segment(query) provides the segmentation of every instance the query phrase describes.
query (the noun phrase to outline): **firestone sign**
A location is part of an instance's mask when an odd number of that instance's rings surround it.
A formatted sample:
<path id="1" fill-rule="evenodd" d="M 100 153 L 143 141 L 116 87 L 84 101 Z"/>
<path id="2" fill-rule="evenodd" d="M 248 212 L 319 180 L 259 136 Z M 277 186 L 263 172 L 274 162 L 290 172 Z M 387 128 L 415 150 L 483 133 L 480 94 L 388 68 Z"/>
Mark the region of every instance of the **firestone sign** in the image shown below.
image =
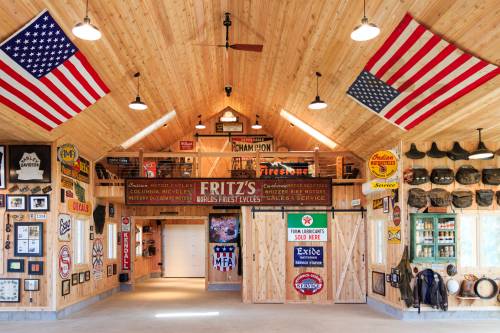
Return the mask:
<path id="1" fill-rule="evenodd" d="M 331 178 L 291 179 L 233 179 L 223 178 L 215 179 L 211 178 L 173 179 L 153 179 L 139 178 L 139 179 L 126 179 L 125 197 L 127 205 L 201 205 L 220 206 L 227 205 L 258 206 L 273 205 L 290 206 L 303 205 L 330 206 L 332 201 Z"/>

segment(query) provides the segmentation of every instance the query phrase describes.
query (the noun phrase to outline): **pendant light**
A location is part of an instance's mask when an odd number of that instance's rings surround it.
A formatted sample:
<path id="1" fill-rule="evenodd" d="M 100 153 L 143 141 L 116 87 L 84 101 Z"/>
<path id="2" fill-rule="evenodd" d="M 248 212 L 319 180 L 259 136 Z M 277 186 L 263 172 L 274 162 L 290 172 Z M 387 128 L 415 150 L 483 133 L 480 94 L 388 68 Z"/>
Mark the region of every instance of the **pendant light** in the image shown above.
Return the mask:
<path id="1" fill-rule="evenodd" d="M 483 160 L 492 159 L 494 155 L 494 154 L 491 150 L 487 149 L 484 143 L 482 142 L 481 135 L 482 128 L 477 128 L 477 129 L 479 133 L 479 141 L 477 149 L 474 151 L 469 155 L 469 159 L 474 160 Z"/>
<path id="2" fill-rule="evenodd" d="M 256 119 L 255 123 L 251 126 L 253 130 L 254 129 L 257 130 L 262 129 L 262 125 L 260 124 L 259 123 L 259 115 L 256 115 Z"/>
<path id="3" fill-rule="evenodd" d="M 100 39 L 102 35 L 98 28 L 90 23 L 90 19 L 88 16 L 88 0 L 87 0 L 86 5 L 86 13 L 83 22 L 80 22 L 75 25 L 72 30 L 73 34 L 78 38 L 85 40 L 94 41 Z"/>
<path id="4" fill-rule="evenodd" d="M 129 108 L 133 110 L 145 110 L 148 108 L 146 104 L 145 103 L 141 101 L 139 93 L 140 83 L 140 72 L 138 72 L 134 74 L 134 77 L 137 78 L 137 95 L 134 101 L 133 101 L 129 104 Z"/>
<path id="5" fill-rule="evenodd" d="M 198 124 L 195 125 L 195 128 L 199 130 L 202 130 L 206 128 L 207 127 L 203 124 L 202 123 L 201 119 L 201 115 L 198 115 L 199 120 Z"/>
<path id="6" fill-rule="evenodd" d="M 316 72 L 315 75 L 316 75 L 317 83 L 317 94 L 314 100 L 309 104 L 308 108 L 312 110 L 318 110 L 323 109 L 327 107 L 327 103 L 320 99 L 319 92 L 319 86 L 318 88 L 319 82 L 319 77 L 321 77 L 322 76 L 320 72 Z"/>
<path id="7" fill-rule="evenodd" d="M 351 34 L 351 39 L 358 41 L 366 41 L 374 38 L 380 34 L 380 29 L 377 25 L 373 23 L 369 23 L 368 19 L 366 16 L 366 0 L 363 0 L 363 17 L 361 21 L 361 25 L 356 27 Z"/>

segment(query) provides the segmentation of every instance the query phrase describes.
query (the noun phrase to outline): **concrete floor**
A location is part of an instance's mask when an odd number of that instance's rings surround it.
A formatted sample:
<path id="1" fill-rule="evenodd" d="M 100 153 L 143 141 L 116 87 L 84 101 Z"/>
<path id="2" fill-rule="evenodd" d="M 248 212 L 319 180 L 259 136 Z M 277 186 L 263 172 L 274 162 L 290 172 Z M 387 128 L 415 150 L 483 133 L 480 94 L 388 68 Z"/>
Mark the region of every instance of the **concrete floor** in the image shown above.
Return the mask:
<path id="1" fill-rule="evenodd" d="M 358 333 L 369 332 L 399 333 L 426 332 L 438 333 L 451 332 L 455 333 L 468 332 L 499 332 L 499 321 L 429 321 L 423 322 L 399 321 L 373 311 L 365 305 L 299 305 L 295 304 L 257 305 L 241 304 L 239 292 L 205 292 L 203 279 L 152 279 L 137 286 L 134 292 L 117 294 L 63 320 L 38 322 L 0 322 L 0 332 L 17 333 L 77 333 L 81 332 L 90 333 L 112 332 L 121 333 L 131 332 L 220 333 L 226 332 L 237 333 L 255 332 L 262 333 L 275 332 L 300 333 L 354 332 Z"/>

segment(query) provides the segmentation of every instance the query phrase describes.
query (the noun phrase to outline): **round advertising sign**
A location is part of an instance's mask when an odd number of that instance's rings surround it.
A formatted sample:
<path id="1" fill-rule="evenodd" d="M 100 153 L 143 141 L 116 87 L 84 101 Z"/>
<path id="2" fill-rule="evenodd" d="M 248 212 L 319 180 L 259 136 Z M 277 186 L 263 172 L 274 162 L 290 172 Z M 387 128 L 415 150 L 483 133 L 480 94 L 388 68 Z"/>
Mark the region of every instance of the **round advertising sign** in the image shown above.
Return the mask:
<path id="1" fill-rule="evenodd" d="M 318 293 L 322 290 L 324 283 L 322 277 L 314 273 L 310 272 L 306 272 L 296 276 L 293 283 L 295 288 L 300 294 L 307 295 L 313 295 Z"/>
<path id="2" fill-rule="evenodd" d="M 306 227 L 308 227 L 312 225 L 313 221 L 313 217 L 310 215 L 304 215 L 301 220 L 301 223 Z"/>
<path id="3" fill-rule="evenodd" d="M 69 144 L 64 144 L 58 148 L 58 155 L 59 161 L 60 161 L 64 164 L 68 165 L 73 166 L 78 159 L 79 155 L 78 151 L 75 145 Z"/>
<path id="4" fill-rule="evenodd" d="M 396 205 L 393 209 L 393 222 L 395 226 L 399 226 L 401 221 L 401 211 L 400 207 Z"/>
<path id="5" fill-rule="evenodd" d="M 379 151 L 374 153 L 370 158 L 368 162 L 368 166 L 372 175 L 378 178 L 388 178 L 395 174 L 397 170 L 398 166 L 397 159 L 393 152 L 387 150 Z"/>
<path id="6" fill-rule="evenodd" d="M 70 275 L 71 269 L 71 257 L 69 247 L 66 245 L 64 245 L 60 248 L 58 260 L 59 274 L 62 279 L 68 279 Z"/>

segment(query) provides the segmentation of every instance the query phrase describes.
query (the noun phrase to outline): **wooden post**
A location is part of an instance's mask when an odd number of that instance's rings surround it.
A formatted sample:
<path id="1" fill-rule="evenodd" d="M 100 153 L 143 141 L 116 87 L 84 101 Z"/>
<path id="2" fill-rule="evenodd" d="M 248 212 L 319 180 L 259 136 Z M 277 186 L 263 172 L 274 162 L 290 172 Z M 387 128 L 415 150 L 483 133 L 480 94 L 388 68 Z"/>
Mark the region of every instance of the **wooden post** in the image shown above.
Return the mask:
<path id="1" fill-rule="evenodd" d="M 344 160 L 343 156 L 337 156 L 336 161 L 336 171 L 337 179 L 343 179 L 344 177 L 344 170 L 343 166 L 344 164 Z"/>
<path id="2" fill-rule="evenodd" d="M 318 177 L 319 173 L 319 149 L 315 149 L 314 152 L 314 177 Z"/>
<path id="3" fill-rule="evenodd" d="M 139 151 L 139 173 L 140 177 L 144 177 L 144 150 L 142 147 Z"/>

